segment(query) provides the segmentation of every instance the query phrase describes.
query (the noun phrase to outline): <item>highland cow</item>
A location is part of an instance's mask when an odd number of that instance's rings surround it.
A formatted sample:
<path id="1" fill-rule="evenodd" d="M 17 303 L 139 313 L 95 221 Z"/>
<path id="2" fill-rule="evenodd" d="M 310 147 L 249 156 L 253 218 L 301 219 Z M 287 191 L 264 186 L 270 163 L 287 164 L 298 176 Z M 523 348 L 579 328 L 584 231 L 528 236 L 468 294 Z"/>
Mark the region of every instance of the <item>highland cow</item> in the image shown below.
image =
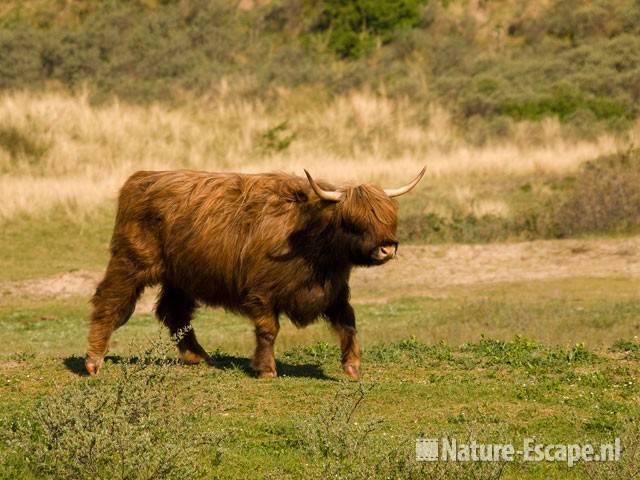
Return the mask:
<path id="1" fill-rule="evenodd" d="M 246 174 L 185 171 L 137 172 L 130 177 L 121 189 L 107 270 L 92 299 L 93 305 L 85 369 L 95 375 L 101 367 L 112 332 L 128 320 L 143 289 L 148 286 L 162 284 L 155 312 L 172 334 L 184 332 L 177 345 L 181 359 L 186 363 L 210 362 L 210 357 L 198 342 L 190 323 L 197 303 L 223 307 L 249 317 L 255 326 L 256 347 L 251 366 L 259 377 L 275 377 L 276 369 L 273 346 L 279 330 L 279 316 L 284 313 L 297 327 L 303 327 L 322 317 L 328 320 L 339 336 L 344 373 L 355 378 L 359 376 L 360 356 L 354 311 L 349 302 L 349 278 L 352 267 L 380 265 L 394 257 L 397 249 L 397 205 L 391 198 L 410 191 L 424 175 L 425 168 L 407 186 L 387 191 L 370 184 L 337 188 L 323 182 L 317 183 L 305 169 L 306 178 L 284 174 Z"/>

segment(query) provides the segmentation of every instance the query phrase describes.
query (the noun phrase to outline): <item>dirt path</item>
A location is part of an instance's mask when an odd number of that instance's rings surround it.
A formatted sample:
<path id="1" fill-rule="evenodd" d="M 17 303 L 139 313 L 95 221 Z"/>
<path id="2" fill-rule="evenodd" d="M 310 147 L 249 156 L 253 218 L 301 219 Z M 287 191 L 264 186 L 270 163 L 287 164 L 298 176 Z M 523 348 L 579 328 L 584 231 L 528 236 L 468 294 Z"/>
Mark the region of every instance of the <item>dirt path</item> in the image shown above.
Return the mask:
<path id="1" fill-rule="evenodd" d="M 382 267 L 356 270 L 353 275 L 352 282 L 353 295 L 361 301 L 384 300 L 397 295 L 437 291 L 451 286 L 576 277 L 620 277 L 640 279 L 640 236 L 626 239 L 606 240 L 562 240 L 540 241 L 506 244 L 426 246 L 401 246 L 397 259 Z M 5 298 L 22 295 L 47 298 L 66 298 L 74 296 L 91 296 L 101 276 L 102 271 L 75 271 L 60 274 L 55 276 L 19 282 L 0 284 L 0 291 Z M 138 307 L 139 312 L 149 312 L 153 306 L 154 291 L 146 292 Z"/>

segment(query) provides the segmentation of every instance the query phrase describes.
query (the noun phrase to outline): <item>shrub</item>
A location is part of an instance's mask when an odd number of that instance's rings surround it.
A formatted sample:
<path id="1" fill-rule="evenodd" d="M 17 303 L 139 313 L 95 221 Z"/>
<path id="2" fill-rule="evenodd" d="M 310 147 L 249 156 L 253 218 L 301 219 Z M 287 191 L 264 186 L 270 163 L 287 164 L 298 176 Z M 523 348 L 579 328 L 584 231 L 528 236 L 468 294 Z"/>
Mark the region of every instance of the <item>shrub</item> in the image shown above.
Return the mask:
<path id="1" fill-rule="evenodd" d="M 553 199 L 550 208 L 550 223 L 548 227 L 555 236 L 565 236 L 597 232 L 634 232 L 640 227 L 640 149 L 634 149 L 629 151 L 600 158 L 586 163 L 568 187 L 557 194 Z"/>
<path id="2" fill-rule="evenodd" d="M 257 2 L 255 9 L 242 10 L 231 0 L 212 2 L 193 0 L 150 2 L 111 2 L 73 2 L 62 5 L 40 2 L 32 8 L 7 7 L 0 18 L 0 88 L 45 88 L 53 83 L 74 90 L 88 83 L 94 100 L 110 99 L 114 94 L 131 101 L 179 101 L 185 92 L 210 95 L 211 87 L 226 78 L 237 94 L 252 98 L 273 99 L 275 90 L 311 86 L 325 96 L 365 87 L 421 102 L 448 103 L 465 135 L 476 144 L 509 135 L 511 120 L 536 120 L 555 115 L 565 122 L 578 124 L 577 133 L 582 137 L 605 126 L 624 131 L 638 114 L 640 88 L 637 81 L 640 64 L 640 4 L 626 0 L 607 2 L 553 1 L 535 14 L 485 7 L 487 20 L 479 23 L 471 12 L 448 6 L 453 2 L 417 0 L 345 0 Z M 523 41 L 505 42 L 495 37 L 506 13 L 510 35 L 523 37 Z"/>
<path id="3" fill-rule="evenodd" d="M 175 395 L 177 384 L 173 374 L 175 361 L 167 357 L 167 350 L 174 347 L 163 342 L 154 342 L 142 357 L 119 363 L 115 372 L 103 371 L 99 379 L 77 380 L 62 390 L 43 399 L 30 416 L 10 419 L 10 430 L 4 434 L 11 450 L 18 456 L 27 456 L 27 469 L 39 477 L 86 479 L 105 478 L 121 479 L 184 478 L 202 475 L 202 449 L 217 447 L 223 437 L 204 435 L 196 430 L 199 412 L 194 409 L 184 409 L 177 405 Z"/>
<path id="4" fill-rule="evenodd" d="M 524 185 L 517 182 L 507 184 L 501 196 L 508 202 L 508 214 L 503 216 L 489 213 L 479 214 L 465 211 L 464 205 L 451 205 L 450 212 L 440 213 L 427 211 L 435 197 L 418 197 L 401 210 L 398 232 L 401 241 L 428 243 L 458 242 L 467 243 L 479 243 L 513 239 L 559 238 L 593 234 L 631 234 L 640 231 L 640 149 L 631 149 L 625 152 L 598 158 L 583 164 L 578 172 L 565 175 L 550 174 L 532 175 Z"/>
<path id="5" fill-rule="evenodd" d="M 412 434 L 398 436 L 385 433 L 383 420 L 363 420 L 362 415 L 366 409 L 367 400 L 375 386 L 360 383 L 355 387 L 346 387 L 338 390 L 332 401 L 309 416 L 298 427 L 301 445 L 313 459 L 312 465 L 305 473 L 306 478 L 333 479 L 363 479 L 379 478 L 392 479 L 449 478 L 463 480 L 472 479 L 499 480 L 505 467 L 505 463 L 481 462 L 417 462 L 415 456 L 415 441 L 418 435 Z M 444 433 L 433 437 L 443 437 Z M 476 437 L 471 433 L 470 439 Z"/>
<path id="6" fill-rule="evenodd" d="M 610 37 L 620 33 L 625 27 L 624 12 L 620 11 L 620 6 L 601 0 L 586 2 L 579 0 L 555 0 L 549 7 L 547 11 L 535 21 L 539 24 L 538 28 L 557 38 L 568 40 L 572 46 L 576 46 L 580 42 L 594 36 Z"/>
<path id="7" fill-rule="evenodd" d="M 343 58 L 357 58 L 368 52 L 375 44 L 378 39 L 383 43 L 387 43 L 392 40 L 397 31 L 417 26 L 421 22 L 420 7 L 424 2 L 420 0 L 359 0 L 355 1 L 335 0 L 324 0 L 322 4 L 322 11 L 312 30 L 318 32 L 329 31 L 329 47 L 339 56 Z"/>
<path id="8" fill-rule="evenodd" d="M 20 17 L 0 34 L 0 81 L 0 87 L 23 88 L 25 84 L 40 86 L 54 80 L 72 89 L 88 81 L 103 97 L 113 92 L 127 99 L 144 100 L 164 98 L 182 88 L 198 92 L 210 86 L 212 79 L 230 64 L 235 64 L 234 54 L 246 47 L 244 27 L 232 2 L 208 2 L 194 0 L 189 2 L 163 2 L 155 8 L 146 7 L 140 2 L 101 2 L 81 13 L 67 12 L 72 20 L 62 21 L 55 11 L 41 12 L 41 20 L 34 26 L 29 23 L 30 17 Z"/>
<path id="9" fill-rule="evenodd" d="M 619 461 L 595 462 L 579 462 L 578 467 L 579 471 L 589 480 L 619 480 L 626 479 L 630 480 L 638 478 L 638 472 L 640 472 L 640 430 L 637 418 L 630 418 L 626 423 L 628 426 L 621 436 L 622 451 Z"/>
<path id="10" fill-rule="evenodd" d="M 259 151 L 262 154 L 267 155 L 280 152 L 287 150 L 296 137 L 296 133 L 290 129 L 287 121 L 284 121 L 268 129 L 263 133 L 260 136 L 257 142 Z"/>
<path id="11" fill-rule="evenodd" d="M 627 118 L 633 116 L 629 106 L 604 98 L 586 98 L 583 93 L 559 90 L 550 94 L 531 99 L 521 100 L 507 100 L 497 109 L 501 112 L 518 120 L 539 120 L 546 116 L 557 116 L 562 122 L 581 109 L 592 112 L 596 119 L 607 119 L 619 117 Z"/>

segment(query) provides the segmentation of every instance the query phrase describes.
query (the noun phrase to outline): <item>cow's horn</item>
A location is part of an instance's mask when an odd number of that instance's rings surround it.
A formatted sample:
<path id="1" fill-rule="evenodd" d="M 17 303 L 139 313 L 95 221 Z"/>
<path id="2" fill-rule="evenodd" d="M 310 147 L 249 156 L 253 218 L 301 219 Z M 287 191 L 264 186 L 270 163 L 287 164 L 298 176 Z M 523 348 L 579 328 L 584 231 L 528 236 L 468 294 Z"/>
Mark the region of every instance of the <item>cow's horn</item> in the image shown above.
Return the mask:
<path id="1" fill-rule="evenodd" d="M 414 188 L 424 175 L 426 170 L 426 165 L 417 176 L 408 184 L 402 187 L 394 189 L 384 189 L 385 193 L 390 197 L 396 197 L 404 194 L 408 192 Z"/>
<path id="2" fill-rule="evenodd" d="M 340 200 L 342 196 L 341 192 L 335 191 L 328 191 L 324 190 L 318 186 L 309 173 L 306 169 L 304 171 L 312 188 L 317 195 L 321 198 L 325 200 L 336 202 Z"/>

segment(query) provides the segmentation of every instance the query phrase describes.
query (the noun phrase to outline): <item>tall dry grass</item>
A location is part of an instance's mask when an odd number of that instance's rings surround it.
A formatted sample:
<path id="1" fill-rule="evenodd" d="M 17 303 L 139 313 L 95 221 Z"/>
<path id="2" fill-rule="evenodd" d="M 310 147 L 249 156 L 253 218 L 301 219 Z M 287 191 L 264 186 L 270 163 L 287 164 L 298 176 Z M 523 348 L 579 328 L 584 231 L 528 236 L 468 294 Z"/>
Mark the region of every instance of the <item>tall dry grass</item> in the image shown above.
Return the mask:
<path id="1" fill-rule="evenodd" d="M 295 94 L 284 90 L 270 103 L 241 101 L 225 91 L 224 84 L 216 95 L 205 99 L 187 99 L 179 108 L 160 105 L 138 106 L 115 101 L 99 106 L 90 105 L 87 94 L 72 95 L 57 93 L 36 94 L 23 92 L 3 93 L 0 98 L 0 219 L 8 219 L 18 214 L 35 214 L 59 206 L 75 211 L 86 211 L 116 196 L 118 187 L 130 173 L 142 169 L 169 169 L 182 168 L 252 172 L 280 170 L 300 174 L 305 167 L 318 176 L 335 181 L 374 181 L 389 185 L 403 182 L 426 164 L 430 178 L 451 186 L 452 196 L 470 203 L 473 211 L 503 213 L 506 207 L 495 199 L 474 199 L 473 180 L 476 175 L 524 175 L 535 172 L 571 172 L 586 160 L 615 151 L 640 138 L 640 123 L 625 141 L 605 133 L 591 141 L 567 140 L 558 121 L 547 120 L 539 124 L 518 124 L 509 138 L 480 147 L 473 147 L 461 141 L 446 110 L 436 105 L 426 106 L 404 101 L 393 101 L 383 95 L 369 92 L 354 93 L 330 100 L 316 99 L 311 92 Z"/>

